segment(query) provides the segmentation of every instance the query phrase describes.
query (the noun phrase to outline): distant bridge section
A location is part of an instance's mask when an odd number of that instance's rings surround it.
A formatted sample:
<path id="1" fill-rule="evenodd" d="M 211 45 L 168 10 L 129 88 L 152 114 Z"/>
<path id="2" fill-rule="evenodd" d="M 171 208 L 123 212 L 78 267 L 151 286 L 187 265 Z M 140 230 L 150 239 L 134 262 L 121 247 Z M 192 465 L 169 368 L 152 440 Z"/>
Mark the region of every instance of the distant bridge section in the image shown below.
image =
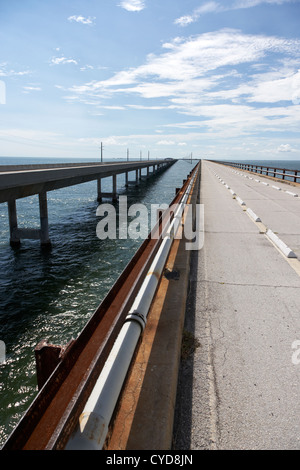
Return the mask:
<path id="1" fill-rule="evenodd" d="M 0 166 L 0 203 L 7 202 L 10 228 L 10 242 L 11 246 L 18 246 L 21 239 L 40 239 L 42 246 L 50 246 L 48 223 L 47 192 L 50 191 L 95 180 L 97 181 L 97 199 L 100 203 L 103 197 L 110 197 L 114 200 L 117 200 L 117 175 L 125 173 L 125 185 L 128 186 L 130 182 L 128 178 L 128 173 L 135 171 L 135 177 L 134 183 L 137 185 L 142 178 L 142 170 L 144 169 L 148 172 L 144 176 L 147 178 L 173 165 L 177 161 L 172 159 L 166 160 L 155 160 L 141 161 L 96 163 L 98 162 L 84 163 L 54 164 L 22 165 L 10 165 Z M 17 222 L 16 199 L 27 197 L 36 194 L 39 196 L 40 219 L 40 229 L 19 228 Z M 101 180 L 107 177 L 112 177 L 112 193 L 103 193 L 101 189 Z"/>

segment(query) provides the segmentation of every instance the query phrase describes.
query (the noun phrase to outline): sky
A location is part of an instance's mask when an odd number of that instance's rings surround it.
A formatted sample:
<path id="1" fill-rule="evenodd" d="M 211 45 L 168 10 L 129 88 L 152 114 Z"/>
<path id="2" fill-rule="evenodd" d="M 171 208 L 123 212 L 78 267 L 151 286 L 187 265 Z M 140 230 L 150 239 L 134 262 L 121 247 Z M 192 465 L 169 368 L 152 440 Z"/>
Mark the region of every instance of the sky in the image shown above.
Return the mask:
<path id="1" fill-rule="evenodd" d="M 234 0 L 218 1 L 172 0 L 0 0 L 0 156 L 16 157 L 100 158 L 101 142 L 104 160 L 127 157 L 131 159 L 162 158 L 201 158 L 235 160 L 300 160 L 300 0 Z"/>

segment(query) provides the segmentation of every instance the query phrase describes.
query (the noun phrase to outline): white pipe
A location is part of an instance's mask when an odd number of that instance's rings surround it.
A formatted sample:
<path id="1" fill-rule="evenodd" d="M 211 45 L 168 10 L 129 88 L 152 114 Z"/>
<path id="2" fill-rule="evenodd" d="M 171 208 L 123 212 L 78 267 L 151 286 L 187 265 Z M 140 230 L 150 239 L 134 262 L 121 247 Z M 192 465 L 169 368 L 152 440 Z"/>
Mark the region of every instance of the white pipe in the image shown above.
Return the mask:
<path id="1" fill-rule="evenodd" d="M 128 314 L 125 322 L 115 342 L 107 360 L 79 419 L 79 424 L 65 447 L 66 450 L 102 450 L 106 438 L 110 421 L 138 341 L 146 323 L 148 313 L 162 273 L 169 252 L 178 228 L 186 201 L 194 179 L 195 174 L 182 199 L 166 232 L 160 247 L 151 265 L 146 277 Z"/>
<path id="2" fill-rule="evenodd" d="M 123 326 L 90 396 L 80 417 L 78 426 L 65 447 L 66 450 L 101 450 L 107 435 L 109 422 L 117 400 L 137 343 L 141 332 L 141 328 L 137 322 L 126 322 Z"/>

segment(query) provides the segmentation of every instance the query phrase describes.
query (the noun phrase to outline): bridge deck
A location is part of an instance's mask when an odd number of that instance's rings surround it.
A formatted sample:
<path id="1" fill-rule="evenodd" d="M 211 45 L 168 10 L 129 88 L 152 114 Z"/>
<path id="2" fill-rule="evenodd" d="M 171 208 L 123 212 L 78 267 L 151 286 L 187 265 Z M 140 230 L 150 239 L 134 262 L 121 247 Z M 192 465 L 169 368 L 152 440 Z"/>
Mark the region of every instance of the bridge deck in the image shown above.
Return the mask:
<path id="1" fill-rule="evenodd" d="M 300 366 L 296 346 L 300 349 L 300 316 L 299 312 L 300 290 L 300 199 L 283 191 L 299 192 L 299 187 L 294 187 L 244 172 L 254 179 L 246 178 L 219 164 L 202 162 L 201 202 L 205 205 L 205 247 L 193 256 L 191 275 L 191 292 L 185 327 L 192 332 L 200 343 L 192 360 L 185 362 L 181 372 L 178 396 L 174 442 L 176 449 L 300 449 L 299 429 L 300 417 Z M 280 252 L 264 233 L 264 227 L 271 229 L 298 255 L 298 259 L 290 259 Z M 255 223 L 246 211 L 249 206 L 261 219 L 262 223 Z M 239 204 L 225 184 L 229 186 L 247 205 Z M 256 182 L 254 178 L 268 182 L 269 186 Z M 226 183 L 221 183 L 216 174 Z M 271 186 L 281 187 L 281 191 Z"/>
<path id="2" fill-rule="evenodd" d="M 146 167 L 147 171 L 146 178 L 150 176 L 149 169 L 152 165 L 153 170 L 150 174 L 155 174 L 155 168 L 159 171 L 167 168 L 175 162 L 175 160 L 149 160 L 147 161 L 116 162 L 102 163 L 86 163 L 53 164 L 23 165 L 13 166 L 9 165 L 0 167 L 0 203 L 8 202 L 8 209 L 10 229 L 10 245 L 17 248 L 20 244 L 20 238 L 26 238 L 39 239 L 42 246 L 47 247 L 51 246 L 49 235 L 48 221 L 47 192 L 70 186 L 87 182 L 97 180 L 97 198 L 98 202 L 102 202 L 102 197 L 111 197 L 115 202 L 117 199 L 117 174 L 125 173 L 125 178 L 126 186 L 128 186 L 128 174 L 135 170 L 135 185 L 142 179 L 142 169 Z M 36 193 L 39 197 L 40 219 L 41 229 L 22 229 L 18 228 L 18 221 L 16 203 L 17 199 L 35 195 Z M 108 177 L 112 177 L 112 193 L 102 193 L 101 186 L 101 179 Z"/>
<path id="3" fill-rule="evenodd" d="M 49 165 L 50 166 L 41 165 L 17 166 L 15 169 L 8 166 L 0 168 L 0 203 L 8 201 L 10 199 L 16 199 L 54 190 L 106 177 L 150 167 L 155 165 L 164 166 L 168 166 L 176 161 L 159 160 L 150 160 L 148 161 L 114 162 L 94 164 L 94 162 L 83 164 Z"/>

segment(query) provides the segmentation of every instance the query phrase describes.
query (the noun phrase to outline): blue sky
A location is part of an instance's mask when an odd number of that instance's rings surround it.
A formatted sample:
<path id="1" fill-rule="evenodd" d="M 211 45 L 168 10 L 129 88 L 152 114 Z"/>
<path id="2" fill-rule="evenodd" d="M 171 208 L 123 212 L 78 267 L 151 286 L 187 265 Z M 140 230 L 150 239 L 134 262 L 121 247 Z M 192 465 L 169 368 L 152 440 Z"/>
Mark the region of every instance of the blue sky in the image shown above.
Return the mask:
<path id="1" fill-rule="evenodd" d="M 130 158 L 146 158 L 149 151 L 151 158 L 189 156 L 217 159 L 300 159 L 300 0 L 239 0 L 217 1 L 171 0 L 0 0 L 0 156 L 16 156 L 96 158 L 101 154 L 99 148 L 102 141 L 104 158 L 125 157 L 129 148 Z"/>

